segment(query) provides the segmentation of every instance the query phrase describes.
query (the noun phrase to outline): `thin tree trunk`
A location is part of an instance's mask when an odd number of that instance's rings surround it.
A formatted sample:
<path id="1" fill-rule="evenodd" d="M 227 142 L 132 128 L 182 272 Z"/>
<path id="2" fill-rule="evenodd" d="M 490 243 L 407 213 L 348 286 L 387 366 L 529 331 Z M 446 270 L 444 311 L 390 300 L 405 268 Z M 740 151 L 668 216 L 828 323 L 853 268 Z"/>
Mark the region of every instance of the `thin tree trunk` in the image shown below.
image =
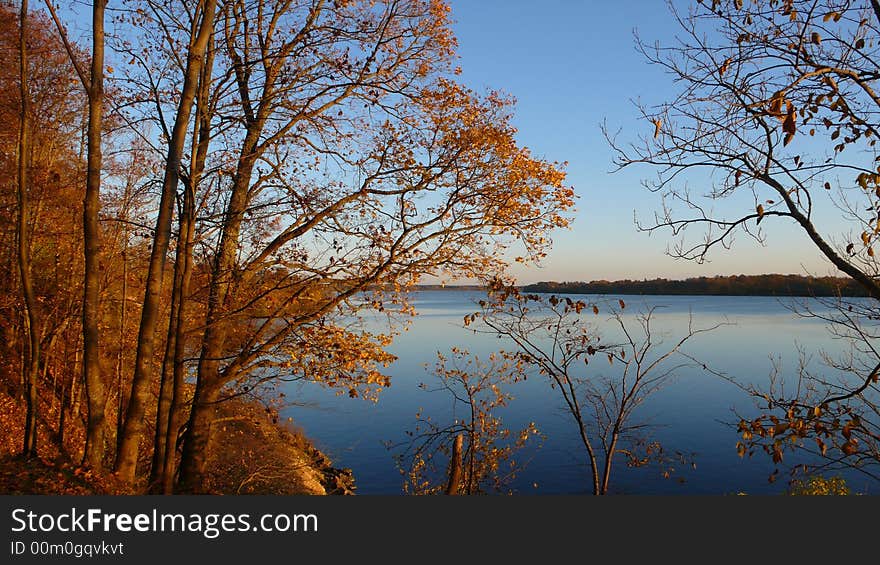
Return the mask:
<path id="1" fill-rule="evenodd" d="M 17 394 L 17 399 L 20 401 L 26 399 L 27 378 L 26 380 L 27 360 L 26 342 L 23 340 L 18 348 L 19 352 L 19 380 Z M 21 329 L 16 331 L 16 333 L 21 334 L 26 333 L 26 317 L 21 315 Z M 13 343 L 13 350 L 16 349 L 18 338 L 17 337 Z M 18 252 L 16 246 L 16 256 Z M 18 268 L 16 264 L 16 269 Z"/>
<path id="2" fill-rule="evenodd" d="M 84 460 L 93 469 L 103 469 L 106 429 L 105 413 L 106 393 L 100 370 L 99 341 L 99 297 L 100 275 L 99 267 L 100 235 L 99 219 L 102 160 L 102 131 L 104 88 L 104 16 L 106 0 L 93 0 L 92 58 L 88 92 L 89 115 L 87 137 L 87 176 L 83 216 L 85 273 L 82 317 L 83 335 L 83 351 L 82 368 L 88 406 L 88 418 Z"/>
<path id="3" fill-rule="evenodd" d="M 62 378 L 58 426 L 58 439 L 59 449 L 63 451 L 64 449 L 64 436 L 65 416 L 67 396 L 67 388 L 63 379 Z"/>
<path id="4" fill-rule="evenodd" d="M 80 365 L 80 354 L 79 343 L 74 353 L 74 361 L 73 366 L 74 370 L 71 374 L 71 415 L 77 416 L 76 415 L 79 409 L 80 399 L 80 391 L 82 376 L 82 371 Z"/>
<path id="5" fill-rule="evenodd" d="M 129 483 L 134 481 L 138 455 L 138 448 L 143 435 L 145 414 L 153 362 L 156 330 L 158 325 L 159 301 L 170 236 L 174 201 L 179 181 L 179 172 L 188 125 L 207 44 L 213 32 L 216 0 L 205 0 L 200 3 L 202 14 L 197 34 L 189 49 L 183 86 L 167 155 L 163 185 L 147 277 L 131 392 L 121 442 L 116 461 L 116 471 L 121 479 Z"/>
<path id="6" fill-rule="evenodd" d="M 161 372 L 161 377 L 158 401 L 154 439 L 154 446 L 149 481 L 151 491 L 156 492 L 164 481 L 163 478 L 166 444 L 173 392 L 173 375 L 174 353 L 179 331 L 180 320 L 181 280 L 182 273 L 180 262 L 182 258 L 183 233 L 185 210 L 180 210 L 179 233 L 174 269 L 169 324 Z"/>
<path id="7" fill-rule="evenodd" d="M 450 464 L 449 479 L 445 491 L 445 495 L 457 495 L 460 489 L 462 474 L 462 460 L 463 434 L 457 434 L 454 440 L 452 454 Z"/>
<path id="8" fill-rule="evenodd" d="M 28 192 L 29 181 L 30 129 L 30 103 L 27 38 L 28 0 L 21 0 L 19 39 L 20 117 L 18 159 L 18 264 L 26 315 L 25 325 L 28 335 L 28 354 L 26 358 L 26 418 L 23 448 L 23 454 L 27 457 L 37 456 L 37 381 L 40 359 L 40 331 L 35 294 L 30 269 L 30 241 L 28 236 L 29 214 Z"/>
<path id="9" fill-rule="evenodd" d="M 185 201 L 188 197 L 191 202 L 184 204 L 184 213 L 189 216 L 186 226 L 182 226 L 185 236 L 185 244 L 182 257 L 183 263 L 180 286 L 180 294 L 178 310 L 178 319 L 175 329 L 174 350 L 172 360 L 172 371 L 171 394 L 167 425 L 165 427 L 164 449 L 161 464 L 161 485 L 163 494 L 172 494 L 173 490 L 177 439 L 183 417 L 183 401 L 185 377 L 184 370 L 186 304 L 189 293 L 192 269 L 192 257 L 194 226 L 194 202 L 190 196 L 185 196 Z"/>
<path id="10" fill-rule="evenodd" d="M 601 487 L 599 494 L 602 495 L 607 495 L 610 482 L 610 475 L 612 468 L 614 454 L 616 453 L 616 446 L 619 440 L 619 432 L 615 430 L 612 435 L 612 438 L 608 449 L 605 455 L 605 459 Z"/>
<path id="11" fill-rule="evenodd" d="M 120 345 L 118 351 L 116 363 L 117 405 L 117 413 L 116 430 L 117 438 L 116 445 L 118 453 L 122 434 L 124 409 L 125 409 L 123 380 L 124 334 L 127 317 L 127 297 L 128 287 L 127 282 L 128 272 L 127 268 L 128 242 L 128 230 L 124 227 L 123 232 L 122 269 L 122 297 L 120 309 Z"/>
<path id="12" fill-rule="evenodd" d="M 206 51 L 206 58 L 201 73 L 196 100 L 196 119 L 194 125 L 190 175 L 184 187 L 184 197 L 179 223 L 179 233 L 174 271 L 174 285 L 172 297 L 172 313 L 169 326 L 157 417 L 155 444 L 150 484 L 165 494 L 171 494 L 173 490 L 177 439 L 182 418 L 182 398 L 183 400 L 186 309 L 190 288 L 195 222 L 195 196 L 205 167 L 210 139 L 209 95 L 214 61 L 213 41 L 210 41 Z"/>
<path id="13" fill-rule="evenodd" d="M 201 492 L 203 482 L 207 450 L 216 401 L 222 387 L 220 361 L 225 345 L 228 330 L 223 318 L 231 288 L 240 231 L 244 213 L 247 205 L 247 193 L 255 158 L 254 150 L 261 128 L 255 125 L 248 132 L 236 174 L 226 213 L 226 217 L 218 251 L 212 269 L 205 330 L 199 363 L 195 394 L 185 437 L 180 472 L 180 488 L 186 492 Z"/>

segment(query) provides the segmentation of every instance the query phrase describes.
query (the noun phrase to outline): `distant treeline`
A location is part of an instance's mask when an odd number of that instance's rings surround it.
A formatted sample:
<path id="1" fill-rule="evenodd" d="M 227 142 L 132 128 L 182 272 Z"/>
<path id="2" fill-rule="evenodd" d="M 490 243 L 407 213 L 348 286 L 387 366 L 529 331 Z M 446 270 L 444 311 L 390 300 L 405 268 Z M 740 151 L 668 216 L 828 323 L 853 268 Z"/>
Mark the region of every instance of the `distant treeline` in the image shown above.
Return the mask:
<path id="1" fill-rule="evenodd" d="M 484 285 L 459 285 L 453 284 L 449 285 L 433 284 L 421 284 L 416 286 L 417 290 L 425 291 L 429 290 L 433 291 L 438 290 L 463 291 L 484 291 L 487 287 Z"/>
<path id="2" fill-rule="evenodd" d="M 579 281 L 559 282 L 540 282 L 523 287 L 527 292 L 548 293 L 604 294 L 641 295 L 721 295 L 744 296 L 866 296 L 865 291 L 856 283 L 849 278 L 831 277 L 812 277 L 796 275 L 770 274 L 766 275 L 743 275 L 687 278 L 683 280 L 674 280 L 659 278 L 648 280 L 622 280 L 614 281 L 600 280 L 588 282 Z"/>

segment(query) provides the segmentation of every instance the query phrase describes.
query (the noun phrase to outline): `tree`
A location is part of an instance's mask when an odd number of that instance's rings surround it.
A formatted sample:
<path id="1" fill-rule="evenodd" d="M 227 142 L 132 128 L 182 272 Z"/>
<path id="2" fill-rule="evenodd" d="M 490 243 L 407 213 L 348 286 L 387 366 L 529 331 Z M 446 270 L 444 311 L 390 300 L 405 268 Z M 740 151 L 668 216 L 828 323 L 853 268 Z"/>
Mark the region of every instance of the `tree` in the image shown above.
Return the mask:
<path id="1" fill-rule="evenodd" d="M 22 432 L 29 431 L 28 445 L 39 436 L 52 440 L 52 425 L 60 419 L 60 406 L 67 404 L 72 382 L 67 365 L 73 359 L 63 354 L 70 340 L 80 329 L 76 321 L 81 300 L 81 222 L 76 219 L 82 208 L 75 203 L 81 196 L 84 170 L 77 158 L 80 127 L 84 113 L 84 98 L 76 87 L 76 77 L 51 22 L 37 10 L 26 16 L 26 68 L 20 68 L 21 15 L 20 5 L 0 4 L 0 48 L 12 55 L 12 64 L 0 71 L 0 120 L 9 125 L 0 136 L 0 175 L 5 189 L 0 196 L 0 260 L 11 276 L 0 281 L 0 333 L 4 337 L 0 346 L 0 373 L 8 378 L 9 390 L 17 390 L 23 406 L 22 421 L 30 420 L 30 425 L 22 427 Z M 42 441 L 41 455 L 51 455 L 54 441 Z M 21 135 L 26 136 L 25 163 L 19 160 Z M 27 106 L 25 132 L 21 128 L 22 106 Z M 24 187 L 18 183 L 21 171 L 25 177 Z M 34 409 L 27 415 L 28 398 Z M 37 352 L 38 361 L 31 356 L 31 350 Z M 19 276 L 24 266 L 25 281 Z M 21 74 L 26 75 L 23 88 Z"/>
<path id="2" fill-rule="evenodd" d="M 402 445 L 404 449 L 395 456 L 404 479 L 404 492 L 410 494 L 467 494 L 504 493 L 524 464 L 514 458 L 526 445 L 530 437 L 540 435 L 533 422 L 515 433 L 506 427 L 497 412 L 514 400 L 508 388 L 526 377 L 525 365 L 521 361 L 504 354 L 491 354 L 485 362 L 461 349 L 453 348 L 449 356 L 439 354 L 435 370 L 436 384 L 421 383 L 421 388 L 434 392 L 445 392 L 452 398 L 453 421 L 449 423 L 419 412 L 416 429 L 406 432 L 410 439 Z M 392 443 L 389 448 L 401 447 Z"/>
<path id="3" fill-rule="evenodd" d="M 66 31 L 50 0 L 44 1 L 53 19 L 71 62 L 80 80 L 88 99 L 87 156 L 87 171 L 83 210 L 84 274 L 82 316 L 83 348 L 82 369 L 88 404 L 88 417 L 87 436 L 84 459 L 93 469 L 100 470 L 104 468 L 105 440 L 107 423 L 105 417 L 106 391 L 100 368 L 99 302 L 100 298 L 100 226 L 99 221 L 101 180 L 103 156 L 101 144 L 103 131 L 105 52 L 104 16 L 107 0 L 92 0 L 92 50 L 90 67 L 88 73 L 79 60 L 77 52 L 68 39 Z"/>
<path id="4" fill-rule="evenodd" d="M 653 308 L 629 318 L 624 316 L 625 302 L 602 304 L 610 313 L 610 329 L 617 330 L 612 342 L 585 321 L 584 311 L 599 315 L 600 306 L 569 297 L 543 296 L 521 292 L 515 287 L 495 280 L 488 300 L 481 301 L 479 311 L 465 317 L 465 325 L 481 324 L 479 331 L 487 331 L 510 341 L 516 348 L 504 354 L 544 377 L 563 403 L 563 408 L 576 427 L 591 480 L 590 489 L 595 496 L 609 493 L 614 462 L 621 457 L 631 466 L 654 464 L 687 463 L 687 458 L 680 453 L 669 454 L 662 445 L 644 434 L 647 425 L 634 419 L 638 409 L 654 393 L 663 387 L 680 369 L 704 365 L 682 350 L 692 337 L 716 328 L 695 328 L 689 324 L 688 332 L 666 349 L 657 349 L 664 343 L 652 330 Z M 609 372 L 598 370 L 589 363 L 596 358 L 608 358 Z M 667 478 L 674 468 L 662 471 Z"/>
<path id="5" fill-rule="evenodd" d="M 183 177 L 184 189 L 183 201 L 179 214 L 178 238 L 175 258 L 171 313 L 162 370 L 153 463 L 151 470 L 154 484 L 167 494 L 172 492 L 176 461 L 176 447 L 183 416 L 187 316 L 193 265 L 193 249 L 195 242 L 196 212 L 196 197 L 199 186 L 204 177 L 211 134 L 211 125 L 209 115 L 211 78 L 213 69 L 214 47 L 209 45 L 200 77 L 196 100 L 196 117 L 193 130 L 189 173 Z"/>
<path id="6" fill-rule="evenodd" d="M 860 467 L 878 460 L 877 384 L 880 361 L 875 345 L 880 271 L 873 247 L 880 235 L 880 177 L 876 145 L 880 99 L 877 94 L 880 6 L 877 2 L 817 0 L 698 2 L 686 16 L 672 9 L 683 31 L 678 43 L 668 46 L 637 44 L 648 60 L 668 70 L 680 88 L 671 102 L 639 109 L 651 132 L 625 147 L 610 137 L 620 167 L 650 164 L 660 175 L 648 188 L 663 195 L 663 210 L 645 230 L 668 229 L 678 238 L 673 255 L 702 262 L 716 247 L 729 247 L 736 232 L 764 241 L 763 228 L 773 221 L 790 221 L 801 230 L 805 242 L 863 288 L 870 300 L 836 299 L 830 311 L 803 311 L 827 321 L 833 333 L 848 340 L 852 347 L 844 359 L 829 359 L 824 370 L 790 375 L 785 392 L 752 390 L 767 411 L 761 418 L 740 422 L 741 454 L 749 451 L 749 442 L 758 441 L 778 463 L 787 447 L 807 448 L 833 462 Z M 702 170 L 711 173 L 710 190 L 702 197 L 688 192 L 685 181 Z M 727 200 L 722 210 L 709 205 Z"/>
<path id="7" fill-rule="evenodd" d="M 20 101 L 20 82 L 10 69 L 0 76 L 0 112 L 9 123 L 18 125 L 22 103 L 32 102 L 31 127 L 2 130 L 0 165 L 9 188 L 0 194 L 0 249 L 4 266 L 29 265 L 40 324 L 33 324 L 43 362 L 35 364 L 49 432 L 58 424 L 48 448 L 83 456 L 84 463 L 99 472 L 114 453 L 108 421 L 116 418 L 115 471 L 130 487 L 145 478 L 143 456 L 150 455 L 150 490 L 170 493 L 176 476 L 183 491 L 201 491 L 218 404 L 240 395 L 263 396 L 284 380 L 312 380 L 354 397 L 374 398 L 390 382 L 383 370 L 394 358 L 386 349 L 394 334 L 366 331 L 362 314 L 373 309 L 401 318 L 413 313 L 405 292 L 423 276 L 476 277 L 504 271 L 507 250 L 516 247 L 523 261 L 540 258 L 549 244 L 547 231 L 566 225 L 574 194 L 564 183 L 564 165 L 537 158 L 516 143 L 511 120 L 513 100 L 495 91 L 480 95 L 457 83 L 448 6 L 441 1 L 211 0 L 143 0 L 115 15 L 118 34 L 106 34 L 116 71 L 105 62 L 104 1 L 92 2 L 91 53 L 82 52 L 68 37 L 60 7 L 46 0 L 55 49 L 42 49 L 41 16 L 29 19 L 30 78 L 31 100 Z M 0 321 L 3 377 L 23 375 L 28 353 L 22 276 L 0 281 Z M 18 185 L 18 134 L 31 138 L 30 182 Z M 0 23 L 0 38 L 12 53 L 19 50 L 14 11 Z M 19 261 L 19 230 L 30 237 L 31 258 Z M 86 184 L 82 210 L 68 202 Z M 145 299 L 140 313 L 129 298 L 142 292 Z M 105 94 L 104 74 L 118 76 Z M 30 199 L 20 207 L 11 201 L 20 193 Z M 82 212 L 82 221 L 71 224 L 65 216 Z M 80 407 L 89 408 L 83 431 Z M 31 211 L 20 223 L 13 215 Z M 119 152 L 110 143 L 125 140 Z"/>
<path id="8" fill-rule="evenodd" d="M 170 134 L 158 214 L 156 220 L 141 319 L 131 393 L 122 436 L 116 460 L 116 472 L 124 480 L 130 483 L 134 481 L 138 459 L 139 447 L 143 435 L 146 406 L 150 392 L 149 385 L 154 372 L 153 367 L 156 332 L 158 325 L 160 295 L 170 237 L 174 203 L 177 192 L 186 136 L 208 44 L 214 32 L 214 20 L 216 9 L 216 0 L 200 0 L 195 6 L 184 74 L 183 84 L 172 130 Z"/>
<path id="9" fill-rule="evenodd" d="M 360 396 L 389 382 L 379 369 L 390 359 L 382 348 L 388 337 L 367 332 L 350 322 L 366 309 L 407 309 L 394 299 L 383 301 L 381 289 L 400 292 L 424 275 L 447 272 L 454 276 L 480 276 L 503 267 L 502 249 L 517 240 L 526 246 L 526 256 L 539 256 L 548 242 L 546 231 L 567 224 L 563 212 L 572 205 L 573 194 L 557 165 L 537 159 L 516 144 L 509 121 L 510 101 L 495 92 L 481 98 L 449 78 L 454 41 L 448 26 L 448 7 L 440 1 L 327 3 L 320 1 L 296 3 L 256 0 L 232 4 L 222 17 L 215 66 L 225 95 L 212 115 L 225 162 L 221 179 L 225 197 L 216 201 L 219 233 L 210 239 L 210 277 L 195 395 L 184 439 L 180 478 L 183 490 L 200 490 L 216 403 L 266 382 L 286 378 L 309 378 Z"/>
<path id="10" fill-rule="evenodd" d="M 27 406 L 23 453 L 26 457 L 34 457 L 37 453 L 37 414 L 38 404 L 37 382 L 40 364 L 40 323 L 31 272 L 29 225 L 30 221 L 30 209 L 28 200 L 31 144 L 30 129 L 30 111 L 28 36 L 28 0 L 22 0 L 19 22 L 19 70 L 20 100 L 18 158 L 18 263 L 25 308 L 28 347 L 26 375 L 27 390 L 26 401 Z"/>

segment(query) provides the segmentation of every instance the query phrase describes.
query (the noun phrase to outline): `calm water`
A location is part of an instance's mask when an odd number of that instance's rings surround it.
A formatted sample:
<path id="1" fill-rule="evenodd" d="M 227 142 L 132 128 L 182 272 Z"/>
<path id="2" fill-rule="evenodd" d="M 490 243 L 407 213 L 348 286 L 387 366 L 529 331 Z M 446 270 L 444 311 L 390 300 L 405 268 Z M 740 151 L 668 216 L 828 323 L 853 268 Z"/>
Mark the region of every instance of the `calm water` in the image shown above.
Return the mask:
<path id="1" fill-rule="evenodd" d="M 473 311 L 482 293 L 461 291 L 424 291 L 416 293 L 414 303 L 419 313 L 407 332 L 400 334 L 391 349 L 400 359 L 389 368 L 393 385 L 382 393 L 378 403 L 340 397 L 313 384 L 290 384 L 287 393 L 299 403 L 285 411 L 338 466 L 353 468 L 359 494 L 400 494 L 401 477 L 384 441 L 400 442 L 414 425 L 418 410 L 441 419 L 449 416 L 450 399 L 446 394 L 426 392 L 417 386 L 422 382 L 429 382 L 437 351 L 448 352 L 451 346 L 459 346 L 481 355 L 510 346 L 498 338 L 476 334 L 462 326 L 462 316 Z M 669 450 L 693 453 L 697 469 L 683 468 L 675 475 L 685 480 L 664 479 L 657 467 L 629 469 L 621 458 L 612 474 L 612 490 L 617 493 L 670 494 L 781 493 L 786 479 L 770 485 L 767 478 L 774 468 L 763 453 L 740 460 L 735 449 L 738 436 L 729 424 L 737 419 L 733 411 L 749 415 L 754 411 L 753 401 L 731 383 L 694 368 L 680 371 L 671 383 L 646 401 L 636 419 L 656 425 L 651 434 Z M 668 335 L 668 341 L 685 333 L 690 312 L 696 327 L 708 327 L 726 320 L 732 324 L 694 338 L 685 350 L 716 369 L 745 382 L 765 383 L 771 370 L 770 355 L 781 355 L 784 370 L 795 371 L 798 346 L 810 353 L 840 351 L 844 344 L 830 339 L 822 323 L 796 317 L 780 299 L 766 297 L 625 296 L 628 312 L 659 305 L 653 325 L 657 334 Z M 502 416 L 509 428 L 519 429 L 532 420 L 547 437 L 541 448 L 527 454 L 531 461 L 513 485 L 517 492 L 525 494 L 585 493 L 590 481 L 573 424 L 561 407 L 561 399 L 541 378 L 533 378 L 512 388 L 515 398 Z M 854 490 L 873 493 L 877 486 L 856 475 L 844 475 Z M 598 302 L 616 297 L 594 297 Z"/>

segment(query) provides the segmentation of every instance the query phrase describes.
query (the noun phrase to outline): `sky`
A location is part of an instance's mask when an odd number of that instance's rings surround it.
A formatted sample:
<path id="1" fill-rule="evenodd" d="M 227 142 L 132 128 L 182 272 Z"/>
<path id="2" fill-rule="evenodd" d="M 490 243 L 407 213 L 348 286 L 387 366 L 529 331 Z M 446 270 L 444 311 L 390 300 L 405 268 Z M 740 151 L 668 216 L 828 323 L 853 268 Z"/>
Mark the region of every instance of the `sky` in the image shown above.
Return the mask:
<path id="1" fill-rule="evenodd" d="M 649 234 L 637 231 L 634 216 L 648 221 L 660 207 L 660 198 L 640 184 L 656 172 L 646 167 L 613 172 L 612 153 L 599 127 L 603 121 L 624 140 L 653 131 L 653 125 L 640 120 L 633 101 L 654 104 L 671 99 L 675 91 L 672 78 L 646 62 L 635 49 L 634 32 L 647 41 L 673 42 L 677 27 L 664 0 L 448 0 L 452 8 L 453 29 L 458 39 L 462 82 L 479 92 L 496 88 L 518 99 L 513 122 L 518 129 L 518 140 L 540 158 L 567 163 L 568 181 L 579 197 L 571 228 L 550 234 L 555 244 L 540 266 L 513 265 L 512 272 L 519 282 L 664 278 L 764 273 L 840 275 L 793 224 L 780 221 L 763 223 L 767 238 L 764 246 L 741 234 L 730 251 L 719 247 L 704 264 L 674 259 L 665 253 L 674 240 L 667 230 Z M 87 37 L 88 9 L 80 6 L 67 14 L 73 37 Z M 676 4 L 685 8 L 692 0 L 674 0 Z M 715 209 L 724 211 L 724 202 Z"/>
<path id="2" fill-rule="evenodd" d="M 637 120 L 634 99 L 653 105 L 671 98 L 674 88 L 671 77 L 649 64 L 635 51 L 634 30 L 645 40 L 667 43 L 674 39 L 676 25 L 664 1 L 654 0 L 611 2 L 605 0 L 451 0 L 454 29 L 458 38 L 463 81 L 475 90 L 500 89 L 514 96 L 518 102 L 514 120 L 519 140 L 537 155 L 553 161 L 568 161 L 568 181 L 578 194 L 577 213 L 570 230 L 553 233 L 554 248 L 540 268 L 515 268 L 516 277 L 524 283 L 546 280 L 573 280 L 665 278 L 761 273 L 836 274 L 796 227 L 780 222 L 767 226 L 767 243 L 763 247 L 747 237 L 737 237 L 732 250 L 716 250 L 705 265 L 673 259 L 664 253 L 672 240 L 669 232 L 641 233 L 635 228 L 634 213 L 648 220 L 660 206 L 660 199 L 639 184 L 655 172 L 646 167 L 612 173 L 612 153 L 599 128 L 604 120 L 626 140 L 651 131 L 654 126 Z"/>

